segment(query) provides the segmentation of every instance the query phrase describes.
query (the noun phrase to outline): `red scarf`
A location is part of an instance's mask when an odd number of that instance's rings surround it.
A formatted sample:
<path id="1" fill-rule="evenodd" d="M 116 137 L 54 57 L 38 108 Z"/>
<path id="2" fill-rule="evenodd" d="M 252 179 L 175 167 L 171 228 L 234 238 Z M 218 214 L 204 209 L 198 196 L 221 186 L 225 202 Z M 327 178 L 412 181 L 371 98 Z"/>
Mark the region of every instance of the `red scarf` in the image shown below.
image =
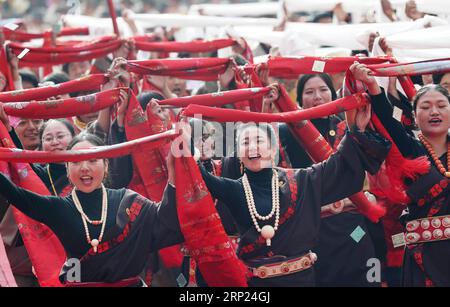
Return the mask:
<path id="1" fill-rule="evenodd" d="M 25 246 L 35 271 L 35 273 L 41 286 L 61 286 L 59 279 L 59 273 L 66 259 L 65 251 L 54 233 L 46 226 L 31 219 L 13 207 L 13 213 Z M 48 190 L 39 178 L 34 172 L 28 163 L 11 163 L 8 170 L 2 169 L 1 173 L 11 173 L 11 178 L 17 185 L 42 195 L 50 195 Z M 3 124 L 0 124 L 0 134 L 3 147 L 14 147 L 13 143 Z M 0 166 L 4 167 L 6 163 L 0 163 Z"/>
<path id="2" fill-rule="evenodd" d="M 135 40 L 136 49 L 140 50 L 152 52 L 164 52 L 168 53 L 173 52 L 186 52 L 191 53 L 212 52 L 216 51 L 220 49 L 232 46 L 237 43 L 232 39 L 217 39 L 210 41 L 196 40 L 188 42 L 177 42 L 173 41 L 161 42 L 146 42 L 142 40 Z"/>
<path id="3" fill-rule="evenodd" d="M 145 146 L 150 149 L 157 149 L 166 144 L 171 139 L 176 137 L 177 135 L 174 130 L 170 130 L 164 132 L 128 141 L 123 143 L 106 146 L 93 147 L 88 149 L 72 150 L 51 152 L 15 149 L 11 146 L 5 147 L 0 147 L 0 160 L 3 161 L 13 163 L 50 163 L 73 162 L 78 162 L 93 159 L 100 159 L 113 158 L 130 154 L 142 151 L 141 148 Z M 1 140 L 8 145 L 9 144 L 9 134 Z"/>
<path id="4" fill-rule="evenodd" d="M 107 81 L 106 77 L 102 74 L 95 74 L 86 76 L 73 80 L 55 85 L 48 86 L 23 90 L 4 92 L 0 93 L 0 102 L 16 102 L 36 100 L 42 100 L 59 95 L 94 90 L 99 90 L 101 85 Z"/>
<path id="5" fill-rule="evenodd" d="M 296 123 L 301 121 L 324 117 L 338 113 L 358 108 L 368 103 L 367 96 L 366 94 L 356 94 L 351 96 L 350 96 L 317 106 L 313 108 L 290 111 L 279 113 L 264 113 L 250 112 L 239 110 L 215 108 L 196 104 L 203 101 L 196 101 L 197 96 L 192 97 L 192 101 L 183 112 L 183 115 L 192 117 L 197 114 L 201 114 L 205 120 L 221 122 L 232 122 L 237 120 L 244 122 L 275 122 Z M 214 101 L 206 101 L 211 105 L 215 105 L 219 106 L 228 102 L 225 101 L 218 103 Z M 238 90 L 233 92 L 241 91 L 243 90 Z"/>
<path id="6" fill-rule="evenodd" d="M 19 63 L 21 67 L 33 67 L 46 65 L 50 64 L 55 65 L 73 62 L 78 62 L 102 57 L 120 48 L 122 41 L 114 36 L 107 36 L 88 42 L 83 42 L 76 44 L 70 44 L 62 46 L 35 48 L 37 47 L 27 47 L 19 43 L 10 43 L 9 45 L 13 53 L 17 56 L 26 48 L 30 50 L 21 60 Z"/>
<path id="7" fill-rule="evenodd" d="M 223 106 L 221 105 L 236 103 L 250 99 L 261 97 L 269 93 L 271 89 L 268 87 L 263 88 L 250 88 L 227 91 L 215 93 L 184 97 L 167 99 L 159 102 L 160 105 L 169 105 L 180 108 L 183 107 L 200 105 L 205 107 L 210 106 Z M 235 111 L 234 109 L 229 111 Z"/>
<path id="8" fill-rule="evenodd" d="M 8 115 L 23 118 L 49 119 L 54 118 L 60 118 L 78 116 L 95 112 L 109 107 L 119 102 L 119 94 L 120 88 L 109 90 L 84 96 L 81 96 L 74 98 L 63 99 L 48 101 L 12 102 L 3 104 L 5 111 Z M 121 88 L 127 90 L 129 88 Z"/>
<path id="9" fill-rule="evenodd" d="M 140 60 L 128 61 L 128 71 L 144 75 L 149 75 L 172 76 L 192 80 L 213 81 L 218 79 L 218 75 L 223 74 L 227 68 L 231 60 L 227 58 L 187 58 L 185 59 L 168 59 L 146 60 L 138 61 Z"/>
<path id="10" fill-rule="evenodd" d="M 158 148 L 141 147 L 139 151 L 135 151 L 132 155 L 133 163 L 133 176 L 129 188 L 150 199 L 157 202 L 161 200 L 167 183 L 167 169 L 165 159 L 170 145 L 167 141 Z M 144 112 L 133 93 L 131 96 L 126 116 L 125 127 L 126 135 L 128 140 L 133 140 L 140 137 L 154 134 L 166 130 L 161 120 L 152 113 L 150 107 Z M 179 244 L 159 250 L 159 254 L 165 266 L 169 268 L 180 267 L 183 259 Z"/>
<path id="11" fill-rule="evenodd" d="M 376 58 L 360 57 L 355 56 L 351 57 L 300 57 L 296 58 L 282 57 L 272 57 L 268 60 L 267 64 L 269 68 L 269 76 L 287 79 L 297 79 L 299 75 L 303 74 L 326 73 L 332 74 L 346 71 L 355 61 L 365 64 L 374 64 L 385 63 L 391 59 L 388 57 L 380 57 Z"/>
<path id="12" fill-rule="evenodd" d="M 30 33 L 22 31 L 14 31 L 3 26 L 2 29 L 6 40 L 15 41 L 28 41 L 34 39 L 43 39 L 47 32 L 52 32 L 51 30 L 43 33 Z M 63 36 L 82 35 L 89 35 L 89 27 L 77 27 L 75 28 L 62 28 L 60 32 L 56 35 L 59 37 Z"/>
<path id="13" fill-rule="evenodd" d="M 209 286 L 216 287 L 247 287 L 246 273 L 246 269 L 242 262 L 237 258 L 236 252 L 233 246 L 225 232 L 219 216 L 217 212 L 212 198 L 208 191 L 196 164 L 192 157 L 175 158 L 176 180 L 176 192 L 178 215 L 181 230 L 185 239 L 185 245 L 191 253 L 192 257 L 196 262 L 202 275 Z"/>

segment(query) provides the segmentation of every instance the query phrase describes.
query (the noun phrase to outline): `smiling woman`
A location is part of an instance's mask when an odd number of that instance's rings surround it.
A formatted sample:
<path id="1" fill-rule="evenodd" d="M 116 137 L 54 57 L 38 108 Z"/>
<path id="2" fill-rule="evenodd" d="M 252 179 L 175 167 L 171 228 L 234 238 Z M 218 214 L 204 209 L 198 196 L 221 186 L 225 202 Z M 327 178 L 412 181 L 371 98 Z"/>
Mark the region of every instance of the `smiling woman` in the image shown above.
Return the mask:
<path id="1" fill-rule="evenodd" d="M 355 79 L 364 82 L 368 89 L 374 111 L 390 135 L 404 157 L 412 158 L 425 157 L 429 160 L 431 167 L 428 172 L 413 180 L 405 180 L 407 194 L 410 199 L 407 212 L 402 218 L 406 225 L 406 246 L 403 267 L 403 286 L 450 286 L 450 146 L 450 138 L 448 132 L 450 128 L 450 96 L 448 91 L 440 85 L 427 85 L 420 89 L 413 101 L 414 113 L 418 127 L 421 131 L 418 139 L 408 134 L 402 124 L 392 117 L 392 107 L 375 79 L 365 65 L 356 63 L 350 68 Z"/>
<path id="2" fill-rule="evenodd" d="M 238 256 L 244 261 L 252 275 L 248 286 L 315 286 L 314 265 L 317 255 L 311 251 L 316 245 L 319 232 L 321 206 L 340 200 L 357 192 L 362 188 L 366 170 L 372 173 L 377 171 L 388 152 L 389 143 L 375 133 L 370 131 L 364 132 L 370 117 L 370 109 L 362 109 L 357 112 L 356 121 L 359 131 L 350 132 L 343 140 L 340 149 L 326 161 L 314 165 L 307 169 L 283 169 L 275 167 L 275 161 L 278 151 L 278 141 L 272 125 L 265 123 L 239 125 L 237 134 L 238 155 L 244 166 L 244 175 L 236 180 L 215 176 L 207 171 L 203 164 L 199 165 L 205 183 L 212 196 L 225 204 L 235 220 L 239 230 L 239 241 Z"/>
<path id="3" fill-rule="evenodd" d="M 183 238 L 179 228 L 175 203 L 175 190 L 173 186 L 174 170 L 169 167 L 169 181 L 172 185 L 167 185 L 162 202 L 157 204 L 128 189 L 107 189 L 103 184 L 108 168 L 108 161 L 99 158 L 75 163 L 68 163 L 68 176 L 75 188 L 67 197 L 42 196 L 16 186 L 4 175 L 0 173 L 0 194 L 26 215 L 50 227 L 61 242 L 66 252 L 68 260 L 62 269 L 60 279 L 67 286 L 139 286 L 144 284 L 137 276 L 143 271 L 150 252 L 182 242 Z M 103 145 L 101 140 L 94 135 L 84 134 L 74 138 L 68 148 L 73 150 L 90 148 Z M 67 273 L 72 269 L 71 258 L 80 259 L 80 280 L 71 280 L 71 275 Z"/>

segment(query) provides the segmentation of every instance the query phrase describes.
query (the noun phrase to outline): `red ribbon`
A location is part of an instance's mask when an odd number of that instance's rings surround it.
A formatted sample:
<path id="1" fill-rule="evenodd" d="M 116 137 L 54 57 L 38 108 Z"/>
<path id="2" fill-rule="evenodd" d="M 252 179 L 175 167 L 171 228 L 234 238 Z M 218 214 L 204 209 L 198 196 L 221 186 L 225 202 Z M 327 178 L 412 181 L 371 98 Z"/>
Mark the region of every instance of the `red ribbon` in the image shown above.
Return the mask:
<path id="1" fill-rule="evenodd" d="M 289 79 L 297 79 L 299 75 L 303 74 L 326 73 L 332 74 L 337 73 L 344 72 L 356 61 L 365 64 L 374 64 L 385 63 L 391 59 L 388 57 L 383 57 L 373 58 L 352 56 L 354 57 L 335 57 L 331 58 L 323 57 L 301 57 L 297 58 L 281 57 L 271 57 L 267 63 L 270 76 L 275 77 Z M 250 66 L 246 69 L 252 69 L 254 66 Z"/>
<path id="2" fill-rule="evenodd" d="M 269 93 L 271 89 L 268 86 L 263 88 L 251 88 L 226 91 L 216 93 L 191 96 L 177 98 L 173 98 L 160 101 L 159 102 L 160 105 L 168 105 L 176 107 L 185 107 L 197 105 L 204 106 L 222 106 L 222 105 L 235 103 L 243 101 L 250 99 L 261 97 Z M 211 109 L 218 110 L 213 108 L 208 108 L 208 110 Z M 229 110 L 232 111 L 237 111 L 235 110 Z"/>
<path id="3" fill-rule="evenodd" d="M 30 33 L 22 31 L 14 31 L 3 26 L 1 30 L 4 34 L 6 40 L 15 41 L 28 41 L 34 39 L 42 39 L 46 36 L 48 32 L 53 32 L 49 31 L 42 33 Z M 89 35 L 89 27 L 77 27 L 75 28 L 62 28 L 60 32 L 56 34 L 59 37 L 63 36 L 82 35 Z"/>
<path id="4" fill-rule="evenodd" d="M 79 92 L 99 90 L 102 84 L 106 83 L 107 79 L 103 74 L 95 74 L 86 76 L 73 80 L 55 85 L 48 86 L 23 90 L 4 92 L 0 93 L 0 102 L 17 102 L 35 100 L 41 100 L 60 95 Z"/>
<path id="5" fill-rule="evenodd" d="M 231 60 L 227 58 L 187 58 L 185 59 L 167 59 L 149 60 L 137 61 L 139 60 L 128 61 L 128 71 L 144 75 L 149 75 L 172 76 L 192 80 L 214 81 L 218 79 L 218 75 L 223 74 L 227 68 Z"/>
<path id="6" fill-rule="evenodd" d="M 245 122 L 277 122 L 296 123 L 300 121 L 323 117 L 358 108 L 368 103 L 367 95 L 363 94 L 358 94 L 340 99 L 311 108 L 280 113 L 260 113 L 229 109 L 222 109 L 192 104 L 188 105 L 182 114 L 185 116 L 192 117 L 198 114 L 201 114 L 205 120 L 221 122 L 232 122 L 236 121 Z"/>
<path id="7" fill-rule="evenodd" d="M 136 49 L 140 50 L 152 52 L 186 52 L 190 53 L 211 52 L 216 51 L 220 49 L 232 46 L 237 43 L 232 39 L 218 39 L 210 41 L 197 40 L 189 42 L 175 42 L 171 41 L 165 42 L 147 42 L 140 40 L 135 40 Z"/>
<path id="8" fill-rule="evenodd" d="M 5 111 L 8 115 L 23 118 L 46 119 L 78 116 L 99 111 L 109 107 L 119 102 L 120 99 L 119 94 L 120 88 L 116 88 L 98 93 L 73 98 L 54 100 L 41 101 L 21 102 L 7 103 L 3 104 Z M 128 88 L 122 88 L 123 89 L 128 90 Z"/>
<path id="9" fill-rule="evenodd" d="M 9 45 L 13 53 L 17 56 L 26 48 L 31 50 L 20 60 L 19 65 L 27 67 L 33 67 L 47 65 L 49 64 L 54 65 L 89 60 L 105 56 L 108 54 L 113 52 L 121 46 L 122 41 L 114 36 L 107 36 L 92 41 L 53 47 L 44 47 L 38 48 L 25 46 L 19 43 L 10 43 Z"/>
<path id="10" fill-rule="evenodd" d="M 165 132 L 129 141 L 123 143 L 106 146 L 93 147 L 87 149 L 71 150 L 55 152 L 24 150 L 12 148 L 0 148 L 0 160 L 8 162 L 23 163 L 50 163 L 73 162 L 85 161 L 91 159 L 100 159 L 113 158 L 130 154 L 141 150 L 141 146 L 145 145 L 151 148 L 158 148 L 161 144 L 166 143 L 168 139 L 177 137 L 179 134 L 172 130 L 170 130 Z"/>

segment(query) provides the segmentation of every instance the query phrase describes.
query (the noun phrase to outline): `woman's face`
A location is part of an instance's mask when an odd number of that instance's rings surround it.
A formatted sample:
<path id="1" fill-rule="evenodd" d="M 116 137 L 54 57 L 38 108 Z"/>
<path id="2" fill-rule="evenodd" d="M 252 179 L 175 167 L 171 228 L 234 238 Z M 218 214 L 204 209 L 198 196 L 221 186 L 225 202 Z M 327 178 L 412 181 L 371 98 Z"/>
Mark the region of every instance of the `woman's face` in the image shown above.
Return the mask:
<path id="1" fill-rule="evenodd" d="M 326 83 L 319 77 L 313 77 L 306 82 L 303 91 L 302 96 L 303 108 L 306 109 L 330 102 L 332 101 L 332 94 Z"/>
<path id="2" fill-rule="evenodd" d="M 44 151 L 65 151 L 67 148 L 73 137 L 67 127 L 63 123 L 54 120 L 50 120 L 43 132 L 42 139 L 42 147 Z"/>
<path id="3" fill-rule="evenodd" d="M 67 165 L 67 170 L 68 178 L 77 189 L 85 193 L 89 193 L 99 188 L 100 188 L 108 168 L 108 166 L 104 159 L 92 159 L 87 161 L 75 162 L 69 162 Z M 87 141 L 83 141 L 76 144 L 72 149 L 73 150 L 87 149 L 96 146 Z"/>
<path id="4" fill-rule="evenodd" d="M 256 172 L 260 171 L 265 168 L 272 167 L 272 161 L 275 156 L 276 148 L 272 148 L 271 142 L 268 136 L 269 132 L 255 126 L 253 127 L 248 127 L 239 135 L 238 144 L 238 153 L 241 160 L 245 167 L 251 171 Z"/>
<path id="5" fill-rule="evenodd" d="M 416 119 L 417 124 L 424 136 L 438 136 L 448 134 L 448 130 L 450 129 L 450 103 L 446 96 L 435 90 L 431 90 L 423 95 L 417 102 Z"/>
<path id="6" fill-rule="evenodd" d="M 39 130 L 43 124 L 43 120 L 37 119 L 29 119 L 21 118 L 18 123 L 15 129 L 16 133 L 20 140 L 24 148 L 28 150 L 34 150 L 40 146 L 41 142 L 39 138 Z"/>
<path id="7" fill-rule="evenodd" d="M 450 73 L 446 73 L 442 78 L 440 82 L 440 85 L 445 88 L 450 92 Z"/>

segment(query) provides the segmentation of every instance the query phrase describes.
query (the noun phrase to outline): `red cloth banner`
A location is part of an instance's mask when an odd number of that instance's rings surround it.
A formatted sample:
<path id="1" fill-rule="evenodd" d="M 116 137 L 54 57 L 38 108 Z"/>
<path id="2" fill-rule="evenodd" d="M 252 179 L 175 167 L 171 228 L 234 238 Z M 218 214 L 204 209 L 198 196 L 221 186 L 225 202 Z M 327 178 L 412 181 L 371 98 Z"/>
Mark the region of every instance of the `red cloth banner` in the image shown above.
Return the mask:
<path id="1" fill-rule="evenodd" d="M 216 51 L 220 49 L 232 46 L 237 42 L 232 39 L 218 39 L 210 41 L 196 40 L 188 42 L 175 42 L 171 41 L 165 42 L 147 42 L 140 40 L 136 40 L 135 43 L 137 49 L 140 50 L 152 52 L 186 52 L 191 53 L 212 52 Z"/>
<path id="2" fill-rule="evenodd" d="M 1 30 L 2 30 L 5 36 L 6 40 L 15 41 L 28 41 L 34 39 L 43 39 L 47 33 L 52 31 L 41 33 L 30 33 L 22 31 L 14 31 L 3 26 Z M 59 37 L 63 36 L 82 35 L 89 35 L 89 27 L 76 27 L 74 28 L 62 28 L 60 32 L 56 35 Z"/>
<path id="3" fill-rule="evenodd" d="M 230 63 L 230 59 L 226 58 L 187 58 L 185 59 L 168 59 L 146 60 L 138 60 L 128 61 L 127 67 L 128 71 L 144 75 L 149 75 L 172 76 L 186 79 L 195 80 L 212 81 L 217 80 L 219 75 L 224 73 Z"/>
<path id="4" fill-rule="evenodd" d="M 212 199 L 202 178 L 199 169 L 192 157 L 175 158 L 176 182 L 176 192 L 178 216 L 181 230 L 185 239 L 185 246 L 189 250 L 192 257 L 196 262 L 208 286 L 215 287 L 247 287 L 246 268 L 242 262 L 238 259 L 233 245 L 226 234 Z"/>
<path id="5" fill-rule="evenodd" d="M 181 113 L 185 116 L 192 117 L 197 114 L 201 114 L 203 119 L 212 121 L 223 122 L 233 122 L 237 120 L 243 122 L 275 122 L 296 123 L 300 121 L 308 120 L 328 116 L 342 112 L 358 108 L 368 103 L 367 95 L 363 94 L 358 94 L 340 99 L 311 108 L 285 112 L 281 113 L 262 113 L 250 112 L 239 110 L 214 108 L 201 105 L 191 104 Z M 192 97 L 194 101 L 196 97 Z"/>
<path id="6" fill-rule="evenodd" d="M 88 149 L 72 150 L 52 152 L 40 151 L 24 150 L 13 148 L 0 147 L 0 161 L 19 163 L 50 163 L 73 162 L 77 162 L 92 159 L 99 159 L 114 158 L 120 156 L 131 154 L 141 151 L 142 145 L 150 146 L 150 148 L 158 148 L 169 139 L 177 137 L 178 135 L 173 129 L 165 132 L 128 141 L 123 143 L 106 146 L 93 147 Z"/>
<path id="7" fill-rule="evenodd" d="M 37 88 L 4 92 L 0 92 L 0 102 L 6 103 L 7 102 L 18 102 L 34 100 L 41 100 L 60 95 L 78 92 L 97 90 L 100 90 L 101 85 L 107 82 L 106 76 L 102 74 L 95 74 L 86 76 L 73 80 L 55 85 L 48 86 Z"/>
<path id="8" fill-rule="evenodd" d="M 365 64 L 378 64 L 387 62 L 391 59 L 388 57 L 360 57 L 354 56 L 352 57 L 298 57 L 294 58 L 286 57 L 271 57 L 267 62 L 270 76 L 275 77 L 289 79 L 297 79 L 299 75 L 303 74 L 326 73 L 332 74 L 337 73 L 344 72 L 356 61 Z M 250 65 L 247 69 L 253 68 Z"/>
<path id="9" fill-rule="evenodd" d="M 250 88 L 219 92 L 216 93 L 191 96 L 177 98 L 173 98 L 160 101 L 159 102 L 160 105 L 168 105 L 176 107 L 185 107 L 193 105 L 206 106 L 221 106 L 226 104 L 230 104 L 244 101 L 250 99 L 261 97 L 270 92 L 271 89 L 268 86 L 263 88 Z"/>
<path id="10" fill-rule="evenodd" d="M 406 63 L 379 64 L 368 65 L 368 69 L 372 70 L 374 76 L 386 77 L 391 76 L 411 76 L 416 75 L 431 74 L 446 73 L 450 72 L 450 58 L 444 58 L 442 59 L 437 59 L 414 62 Z"/>
<path id="11" fill-rule="evenodd" d="M 119 94 L 120 88 L 114 89 L 79 97 L 73 98 L 42 101 L 3 103 L 5 111 L 8 115 L 23 118 L 43 119 L 60 118 L 78 116 L 91 113 L 96 112 L 109 107 L 119 102 L 120 98 Z M 121 88 L 127 90 L 129 88 Z"/>
<path id="12" fill-rule="evenodd" d="M 12 43 L 8 44 L 14 54 L 17 56 L 26 48 L 30 50 L 19 62 L 20 67 L 32 67 L 48 65 L 53 65 L 90 60 L 105 56 L 121 47 L 122 41 L 114 36 L 106 36 L 95 40 L 87 42 L 83 42 L 75 44 L 70 44 L 62 46 L 35 48 L 37 47 L 28 47 L 25 45 L 18 43 Z"/>

